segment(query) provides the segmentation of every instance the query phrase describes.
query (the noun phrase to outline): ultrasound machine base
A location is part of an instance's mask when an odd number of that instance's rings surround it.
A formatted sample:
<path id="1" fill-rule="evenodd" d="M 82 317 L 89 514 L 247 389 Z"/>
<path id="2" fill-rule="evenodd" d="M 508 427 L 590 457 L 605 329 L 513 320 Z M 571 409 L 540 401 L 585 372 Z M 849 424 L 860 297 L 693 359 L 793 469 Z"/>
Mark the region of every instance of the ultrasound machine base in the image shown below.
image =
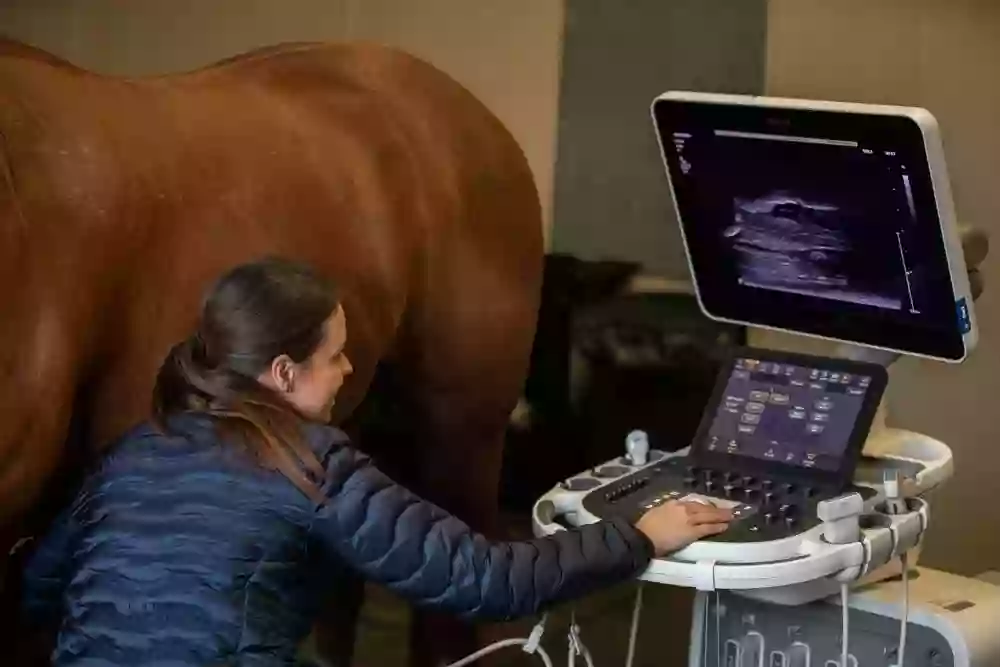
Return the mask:
<path id="1" fill-rule="evenodd" d="M 701 593 L 696 596 L 691 637 L 689 667 L 838 667 L 840 655 L 839 636 L 829 629 L 840 625 L 842 608 L 837 597 L 790 608 L 729 593 Z M 919 568 L 910 570 L 909 592 L 907 664 L 925 667 L 985 667 L 1000 664 L 1000 635 L 995 630 L 995 618 L 1000 612 L 1000 586 L 931 569 Z M 901 583 L 895 579 L 856 589 L 849 602 L 850 638 L 849 667 L 891 667 L 898 662 Z"/>
<path id="2" fill-rule="evenodd" d="M 953 467 L 950 449 L 941 442 L 920 434 L 890 429 L 890 433 L 880 435 L 895 440 L 896 453 L 860 461 L 852 488 L 862 496 L 863 508 L 859 520 L 862 540 L 843 544 L 830 544 L 823 539 L 824 524 L 815 517 L 816 501 L 824 498 L 821 491 L 801 505 L 790 524 L 775 515 L 769 524 L 755 501 L 743 503 L 725 497 L 725 492 L 705 492 L 703 483 L 698 489 L 686 488 L 682 474 L 687 472 L 688 448 L 669 454 L 651 450 L 647 464 L 635 467 L 622 457 L 563 481 L 539 499 L 533 509 L 533 530 L 538 536 L 597 521 L 614 513 L 633 518 L 648 504 L 686 497 L 735 507 L 738 518 L 730 529 L 715 538 L 699 541 L 667 558 L 654 559 L 640 578 L 645 581 L 708 590 L 738 590 L 744 595 L 781 604 L 799 604 L 824 598 L 836 592 L 841 581 L 872 580 L 888 562 L 919 545 L 928 525 L 928 507 L 919 497 L 945 480 Z M 906 486 L 909 513 L 891 516 L 879 510 L 884 498 L 881 474 L 887 470 L 903 471 L 910 481 Z M 608 503 L 608 494 L 617 502 Z"/>

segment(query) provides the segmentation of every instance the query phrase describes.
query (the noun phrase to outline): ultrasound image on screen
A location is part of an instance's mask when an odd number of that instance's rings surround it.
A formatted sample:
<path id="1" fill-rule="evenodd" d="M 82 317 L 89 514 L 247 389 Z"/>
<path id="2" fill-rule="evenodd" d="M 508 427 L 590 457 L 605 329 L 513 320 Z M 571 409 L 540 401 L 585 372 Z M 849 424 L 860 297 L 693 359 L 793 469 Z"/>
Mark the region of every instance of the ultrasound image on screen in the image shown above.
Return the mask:
<path id="1" fill-rule="evenodd" d="M 713 211 L 713 242 L 736 282 L 744 288 L 799 295 L 918 315 L 922 307 L 924 270 L 916 253 L 909 252 L 917 222 L 907 169 L 890 151 L 876 151 L 845 142 L 716 131 L 708 144 L 675 142 L 685 170 Z"/>
<path id="2" fill-rule="evenodd" d="M 738 259 L 740 284 L 750 287 L 779 290 L 897 310 L 905 306 L 890 272 L 884 276 L 873 275 L 863 264 L 864 251 L 854 246 L 863 239 L 851 235 L 852 212 L 837 204 L 834 197 L 811 201 L 782 190 L 752 199 L 739 197 L 734 198 L 733 224 L 722 231 Z"/>
<path id="3" fill-rule="evenodd" d="M 744 358 L 736 360 L 704 444 L 708 451 L 746 457 L 797 467 L 833 471 L 839 470 L 872 380 L 870 376 Z"/>

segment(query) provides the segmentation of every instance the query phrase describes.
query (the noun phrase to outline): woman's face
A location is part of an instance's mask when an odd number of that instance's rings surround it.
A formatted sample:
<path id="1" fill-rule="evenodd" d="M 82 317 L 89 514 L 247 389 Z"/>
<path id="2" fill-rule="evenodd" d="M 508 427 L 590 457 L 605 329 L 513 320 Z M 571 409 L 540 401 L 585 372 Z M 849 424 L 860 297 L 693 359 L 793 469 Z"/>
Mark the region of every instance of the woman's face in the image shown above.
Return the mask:
<path id="1" fill-rule="evenodd" d="M 284 355 L 275 359 L 267 376 L 261 379 L 266 385 L 277 390 L 302 414 L 308 418 L 321 422 L 330 421 L 336 396 L 347 377 L 353 372 L 353 368 L 344 351 L 346 340 L 346 318 L 342 306 L 338 308 L 325 323 L 323 339 L 310 357 L 302 362 L 296 363 Z"/>

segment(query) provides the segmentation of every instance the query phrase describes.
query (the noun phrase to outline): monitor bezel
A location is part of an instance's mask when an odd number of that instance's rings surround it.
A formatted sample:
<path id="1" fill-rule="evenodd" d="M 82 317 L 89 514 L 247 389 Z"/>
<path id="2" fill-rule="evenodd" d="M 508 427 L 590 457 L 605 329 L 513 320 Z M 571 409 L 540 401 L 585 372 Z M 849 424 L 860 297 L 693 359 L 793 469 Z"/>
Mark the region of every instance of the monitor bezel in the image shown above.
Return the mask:
<path id="1" fill-rule="evenodd" d="M 937 122 L 929 112 L 919 108 L 679 91 L 670 91 L 655 98 L 650 110 L 695 293 L 701 310 L 715 321 L 785 332 L 953 363 L 962 362 L 979 340 L 967 270 L 953 207 Z M 727 118 L 726 128 L 761 132 L 804 133 L 833 139 L 892 134 L 904 137 L 914 152 L 925 157 L 914 169 L 919 172 L 925 209 L 936 211 L 940 245 L 949 279 L 954 316 L 953 326 L 922 327 L 878 317 L 877 313 L 861 318 L 854 314 L 831 318 L 819 305 L 811 317 L 791 309 L 772 309 L 763 316 L 741 303 L 726 303 L 722 293 L 714 294 L 696 270 L 685 222 L 674 184 L 674 168 L 665 146 L 671 141 L 672 128 L 665 127 L 665 108 L 675 114 L 708 113 Z M 937 306 L 944 308 L 943 296 Z"/>
<path id="2" fill-rule="evenodd" d="M 712 469 L 737 471 L 754 476 L 776 479 L 790 479 L 824 488 L 843 489 L 850 484 L 888 383 L 888 373 L 885 367 L 877 363 L 844 359 L 742 346 L 734 349 L 720 369 L 710 398 L 703 413 L 689 451 L 690 458 L 696 465 Z M 734 365 L 738 359 L 747 357 L 764 361 L 870 376 L 871 380 L 844 452 L 840 467 L 834 471 L 790 465 L 779 462 L 771 462 L 751 457 L 707 450 L 708 435 L 718 410 L 722 403 Z"/>

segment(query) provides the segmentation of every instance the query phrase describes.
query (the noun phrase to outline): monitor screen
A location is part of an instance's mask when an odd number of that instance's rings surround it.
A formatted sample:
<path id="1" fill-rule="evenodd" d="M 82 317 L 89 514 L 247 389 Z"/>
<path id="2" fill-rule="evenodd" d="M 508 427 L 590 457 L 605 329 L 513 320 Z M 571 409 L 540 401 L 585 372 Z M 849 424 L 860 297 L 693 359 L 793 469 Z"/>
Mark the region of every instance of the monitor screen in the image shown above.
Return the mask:
<path id="1" fill-rule="evenodd" d="M 834 472 L 840 469 L 872 381 L 871 375 L 837 371 L 824 368 L 739 357 L 733 365 L 726 386 L 707 433 L 706 450 L 804 468 L 813 468 Z"/>
<path id="2" fill-rule="evenodd" d="M 921 130 L 910 118 L 796 110 L 775 111 L 752 107 L 658 100 L 653 108 L 699 297 L 708 314 L 722 319 L 823 336 L 928 356 L 960 360 L 965 352 L 949 266 Z"/>

